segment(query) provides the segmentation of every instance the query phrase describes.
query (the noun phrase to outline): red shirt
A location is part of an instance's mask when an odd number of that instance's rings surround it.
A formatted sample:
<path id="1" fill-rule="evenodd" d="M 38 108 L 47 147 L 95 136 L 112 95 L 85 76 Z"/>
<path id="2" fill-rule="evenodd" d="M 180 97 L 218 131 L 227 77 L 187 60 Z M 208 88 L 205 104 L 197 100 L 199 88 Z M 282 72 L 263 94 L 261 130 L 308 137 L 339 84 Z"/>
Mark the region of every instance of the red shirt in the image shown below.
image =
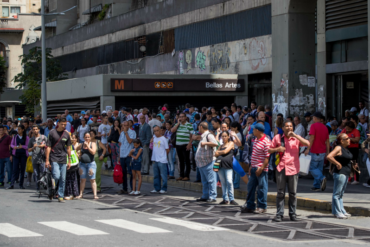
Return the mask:
<path id="1" fill-rule="evenodd" d="M 10 152 L 9 147 L 11 143 L 11 137 L 7 135 L 5 135 L 1 138 L 0 139 L 0 159 L 9 158 L 10 156 Z"/>
<path id="2" fill-rule="evenodd" d="M 253 149 L 252 151 L 251 164 L 252 167 L 257 167 L 257 168 L 262 166 L 266 157 L 267 158 L 271 155 L 267 152 L 270 148 L 271 143 L 269 139 L 264 134 L 259 140 L 257 139 L 254 140 Z M 268 171 L 268 165 L 264 170 L 264 171 Z"/>
<path id="3" fill-rule="evenodd" d="M 281 158 L 279 165 L 278 164 L 277 169 L 280 173 L 285 167 L 285 174 L 289 176 L 298 174 L 300 170 L 299 155 L 299 149 L 302 145 L 303 146 L 297 138 L 292 137 L 288 139 L 283 135 L 286 150 Z M 281 146 L 281 135 L 277 135 L 273 138 L 271 148 L 276 148 Z"/>
<path id="4" fill-rule="evenodd" d="M 351 138 L 361 137 L 361 136 L 360 132 L 356 129 L 353 129 L 352 132 L 348 133 L 347 133 L 345 128 L 344 128 L 341 133 L 346 133 L 350 139 Z M 347 147 L 350 148 L 357 148 L 359 147 L 359 143 L 354 143 L 351 141 L 349 146 Z"/>
<path id="5" fill-rule="evenodd" d="M 315 138 L 310 150 L 311 153 L 317 154 L 326 153 L 327 149 L 326 148 L 326 140 L 330 139 L 329 138 L 329 135 L 327 127 L 323 124 L 319 122 L 317 123 L 312 124 L 310 130 L 309 135 L 313 135 Z"/>

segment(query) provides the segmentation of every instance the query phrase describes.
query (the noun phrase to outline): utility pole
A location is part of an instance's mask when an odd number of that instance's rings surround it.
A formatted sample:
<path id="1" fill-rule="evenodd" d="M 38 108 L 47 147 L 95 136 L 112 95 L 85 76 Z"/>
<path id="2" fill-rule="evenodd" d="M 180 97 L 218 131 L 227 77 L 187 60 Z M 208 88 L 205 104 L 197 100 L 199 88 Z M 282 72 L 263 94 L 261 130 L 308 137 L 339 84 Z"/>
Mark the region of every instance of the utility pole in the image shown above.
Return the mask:
<path id="1" fill-rule="evenodd" d="M 47 122 L 47 103 L 46 84 L 46 58 L 45 29 L 45 0 L 41 0 L 41 13 L 42 33 L 41 38 L 42 58 L 42 79 L 41 90 L 42 110 L 42 116 L 43 122 Z"/>

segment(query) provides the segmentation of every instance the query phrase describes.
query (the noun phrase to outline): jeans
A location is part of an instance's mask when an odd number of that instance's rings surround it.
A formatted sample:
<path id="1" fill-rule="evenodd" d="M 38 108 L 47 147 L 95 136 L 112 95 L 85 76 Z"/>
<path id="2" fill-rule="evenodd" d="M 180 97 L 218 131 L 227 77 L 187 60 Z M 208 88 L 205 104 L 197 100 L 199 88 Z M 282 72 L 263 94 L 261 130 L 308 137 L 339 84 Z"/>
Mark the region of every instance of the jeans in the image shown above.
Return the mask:
<path id="1" fill-rule="evenodd" d="M 52 175 L 55 181 L 55 184 L 58 184 L 58 180 L 59 182 L 58 192 L 59 198 L 64 198 L 64 193 L 66 177 L 66 164 L 59 163 L 55 162 L 52 162 Z"/>
<path id="2" fill-rule="evenodd" d="M 95 180 L 96 178 L 97 169 L 97 165 L 95 161 L 94 161 L 90 163 L 80 163 L 80 177 L 81 179 L 85 179 L 89 178 L 91 180 Z M 92 175 L 90 175 L 90 170 L 91 172 Z"/>
<path id="3" fill-rule="evenodd" d="M 167 156 L 168 160 L 168 164 L 169 176 L 174 176 L 174 171 L 175 169 L 174 164 L 173 153 L 175 149 L 174 148 L 170 148 L 170 150 Z"/>
<path id="4" fill-rule="evenodd" d="M 254 210 L 256 209 L 255 198 L 255 192 L 257 188 L 257 207 L 261 209 L 266 209 L 267 207 L 267 203 L 268 181 L 268 172 L 264 171 L 262 171 L 261 175 L 257 178 L 256 173 L 257 168 L 253 167 L 252 169 L 251 167 L 251 174 L 247 187 L 247 208 L 250 209 Z"/>
<path id="5" fill-rule="evenodd" d="M 124 192 L 125 191 L 127 191 L 127 174 L 130 174 L 130 187 L 132 190 L 132 175 L 130 163 L 132 158 L 130 157 L 121 158 L 123 157 L 120 158 L 120 163 L 122 168 L 123 174 L 123 184 L 122 184 Z"/>
<path id="6" fill-rule="evenodd" d="M 0 183 L 3 183 L 5 178 L 5 170 L 8 174 L 7 178 L 8 182 L 10 182 L 12 178 L 12 165 L 10 161 L 10 158 L 4 158 L 0 159 Z"/>
<path id="7" fill-rule="evenodd" d="M 343 174 L 333 173 L 334 183 L 333 191 L 332 204 L 332 214 L 337 215 L 341 213 L 346 215 L 346 210 L 344 209 L 343 202 L 343 195 L 345 191 L 348 181 L 348 177 Z"/>
<path id="8" fill-rule="evenodd" d="M 196 181 L 202 181 L 201 176 L 200 170 L 198 169 L 201 169 L 197 167 L 196 170 Z"/>
<path id="9" fill-rule="evenodd" d="M 143 146 L 142 165 L 142 173 L 149 173 L 150 156 L 149 153 L 149 146 L 145 145 L 146 146 Z"/>
<path id="10" fill-rule="evenodd" d="M 234 189 L 239 189 L 240 187 L 240 176 L 237 172 L 233 171 L 233 183 Z"/>
<path id="11" fill-rule="evenodd" d="M 162 191 L 167 191 L 167 165 L 166 163 L 154 162 L 153 166 L 153 170 L 154 178 L 153 177 L 154 183 L 154 189 L 157 191 L 164 190 Z M 161 178 L 163 182 L 162 187 L 161 185 Z"/>
<path id="12" fill-rule="evenodd" d="M 18 156 L 17 155 L 13 156 L 13 172 L 12 177 L 11 186 L 14 186 L 15 181 L 19 179 L 19 186 L 23 186 L 25 170 L 26 168 L 27 157 L 26 155 L 22 155 Z"/>
<path id="13" fill-rule="evenodd" d="M 218 172 L 220 179 L 222 187 L 223 199 L 225 201 L 229 201 L 229 202 L 234 200 L 234 196 L 233 177 L 233 169 L 226 169 L 221 167 Z"/>
<path id="14" fill-rule="evenodd" d="M 176 146 L 176 150 L 178 154 L 180 165 L 180 177 L 186 178 L 185 177 L 189 178 L 190 172 L 190 150 L 186 150 L 187 148 L 187 144 L 183 145 Z"/>
<path id="15" fill-rule="evenodd" d="M 325 153 L 318 154 L 314 154 L 310 152 L 309 155 L 311 156 L 310 169 L 309 169 L 311 174 L 314 178 L 314 180 L 313 187 L 317 188 L 321 188 L 321 182 L 325 177 L 323 174 L 323 168 L 325 156 Z"/>
<path id="16" fill-rule="evenodd" d="M 279 172 L 276 168 L 276 173 L 277 195 L 276 201 L 277 209 L 277 215 L 281 215 L 282 216 L 284 215 L 284 211 L 285 197 L 286 187 L 288 187 L 289 199 L 289 216 L 296 215 L 297 197 L 296 198 L 298 179 L 299 174 L 287 176 L 285 173 L 285 169 L 284 169 Z"/>
<path id="17" fill-rule="evenodd" d="M 207 165 L 206 166 L 197 168 L 197 171 L 199 171 L 201 177 L 202 185 L 203 188 L 202 191 L 203 192 L 201 198 L 204 199 L 210 199 L 215 200 L 217 196 L 217 173 L 213 170 L 213 166 L 215 161 L 213 161 Z"/>
<path id="18" fill-rule="evenodd" d="M 41 177 L 45 170 L 45 166 L 44 163 L 40 163 L 42 164 L 33 164 L 34 175 L 36 176 L 36 180 L 39 181 Z M 39 187 L 39 183 L 36 183 L 37 190 L 41 189 Z"/>

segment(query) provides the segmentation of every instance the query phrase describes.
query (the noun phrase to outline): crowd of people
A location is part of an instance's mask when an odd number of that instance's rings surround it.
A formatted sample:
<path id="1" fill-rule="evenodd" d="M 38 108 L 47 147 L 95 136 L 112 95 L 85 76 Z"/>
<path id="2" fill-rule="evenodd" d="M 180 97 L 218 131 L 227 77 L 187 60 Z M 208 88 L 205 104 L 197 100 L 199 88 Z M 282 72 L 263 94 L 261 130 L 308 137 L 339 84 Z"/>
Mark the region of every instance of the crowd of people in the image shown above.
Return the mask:
<path id="1" fill-rule="evenodd" d="M 349 217 L 343 206 L 343 195 L 348 182 L 352 185 L 358 184 L 360 175 L 358 163 L 367 165 L 370 171 L 368 127 L 368 112 L 363 102 L 359 102 L 360 112 L 354 107 L 345 113 L 345 117 L 339 121 L 334 116 L 327 119 L 319 112 L 305 113 L 303 123 L 299 116 L 291 117 L 277 114 L 273 125 L 273 113 L 270 106 L 258 106 L 256 102 L 251 102 L 250 106 L 241 107 L 234 103 L 221 109 L 206 107 L 199 109 L 189 104 L 185 105 L 184 109 L 171 113 L 166 103 L 157 114 L 145 108 L 138 110 L 124 107 L 114 111 L 87 110 L 70 114 L 68 110 L 43 123 L 39 114 L 35 119 L 25 118 L 14 120 L 4 118 L 0 131 L 0 186 L 4 186 L 5 174 L 7 173 L 7 189 L 14 189 L 17 182 L 20 189 L 24 189 L 24 178 L 27 178 L 25 186 L 30 186 L 32 182 L 38 181 L 45 170 L 49 169 L 58 186 L 55 197 L 60 201 L 82 198 L 87 178 L 90 182 L 95 200 L 99 199 L 98 195 L 101 191 L 101 168 L 112 169 L 119 165 L 122 169 L 123 177 L 122 188 L 117 194 L 141 195 L 142 175 L 149 175 L 151 165 L 154 178 L 153 190 L 149 193 L 167 193 L 167 180 L 172 179 L 179 181 L 189 181 L 191 171 L 196 172 L 196 182 L 201 182 L 203 186 L 202 196 L 197 201 L 216 203 L 217 186 L 222 188 L 222 204 L 239 205 L 234 199 L 234 189 L 239 188 L 241 181 L 247 184 L 248 195 L 245 204 L 241 206 L 242 213 L 250 213 L 261 214 L 266 212 L 267 206 L 268 178 L 273 179 L 277 184 L 277 210 L 275 221 L 283 220 L 285 191 L 287 186 L 289 195 L 289 216 L 292 221 L 296 221 L 296 197 L 300 168 L 299 155 L 311 156 L 310 172 L 314 179 L 312 191 L 325 191 L 327 178 L 323 169 L 327 163 L 334 178 L 333 201 L 332 213 L 341 219 Z M 370 187 L 370 180 L 362 186 Z M 73 162 L 75 156 L 80 162 Z M 33 169 L 28 169 L 30 163 Z M 257 190 L 257 203 L 255 196 Z"/>

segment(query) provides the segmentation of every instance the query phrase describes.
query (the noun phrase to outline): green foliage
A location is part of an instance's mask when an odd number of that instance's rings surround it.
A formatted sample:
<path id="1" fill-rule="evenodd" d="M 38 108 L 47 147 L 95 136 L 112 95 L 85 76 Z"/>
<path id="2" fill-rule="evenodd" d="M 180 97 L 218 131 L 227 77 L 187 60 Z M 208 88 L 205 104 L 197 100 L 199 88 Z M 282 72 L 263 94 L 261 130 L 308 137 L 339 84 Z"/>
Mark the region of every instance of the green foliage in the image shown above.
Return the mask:
<path id="1" fill-rule="evenodd" d="M 1 56 L 0 57 L 0 94 L 4 93 L 4 87 L 5 89 L 7 85 L 6 82 L 6 74 L 7 70 L 6 63 L 5 59 Z"/>
<path id="2" fill-rule="evenodd" d="M 98 15 L 98 19 L 101 21 L 105 18 L 106 12 L 109 8 L 109 4 L 105 4 L 102 10 Z"/>
<path id="3" fill-rule="evenodd" d="M 33 114 L 35 109 L 34 106 L 39 106 L 41 97 L 42 70 L 42 53 L 40 47 L 35 47 L 30 49 L 28 54 L 19 56 L 21 60 L 21 64 L 23 67 L 23 72 L 16 75 L 13 80 L 14 82 L 19 83 L 16 87 L 18 89 L 24 89 L 23 94 L 20 98 L 22 99 L 22 104 L 26 105 L 26 110 L 29 114 Z M 62 70 L 59 61 L 53 58 L 51 54 L 51 49 L 47 47 L 46 52 L 46 81 L 54 81 L 67 79 L 66 74 L 62 74 Z"/>

